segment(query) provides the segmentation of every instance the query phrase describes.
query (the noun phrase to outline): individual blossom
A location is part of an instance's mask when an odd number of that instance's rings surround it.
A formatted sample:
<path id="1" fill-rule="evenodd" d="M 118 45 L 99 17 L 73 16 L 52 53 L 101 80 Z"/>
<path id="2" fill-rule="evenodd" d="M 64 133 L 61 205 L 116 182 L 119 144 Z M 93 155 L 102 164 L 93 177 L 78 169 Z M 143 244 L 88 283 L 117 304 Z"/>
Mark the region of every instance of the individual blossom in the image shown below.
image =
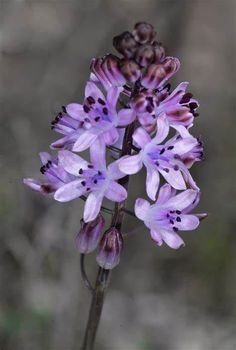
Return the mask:
<path id="1" fill-rule="evenodd" d="M 191 136 L 185 138 L 175 137 L 163 144 L 163 143 L 169 132 L 169 126 L 164 114 L 157 119 L 157 131 L 155 137 L 152 139 L 150 135 L 141 127 L 136 130 L 133 135 L 133 141 L 140 149 L 139 153 L 135 155 L 122 157 L 119 161 L 119 167 L 121 171 L 127 174 L 135 174 L 145 165 L 147 173 L 146 182 L 146 188 L 148 196 L 153 200 L 155 200 L 160 181 L 160 174 L 174 188 L 178 190 L 182 190 L 186 189 L 186 182 L 196 189 L 197 187 L 188 170 L 181 158 L 181 156 L 194 149 L 198 143 L 197 139 Z"/>
<path id="2" fill-rule="evenodd" d="M 75 242 L 77 247 L 82 254 L 87 254 L 95 250 L 101 238 L 103 227 L 104 229 L 105 222 L 104 217 L 100 214 L 92 221 L 87 223 L 86 224 L 82 218 L 81 221 L 81 228 L 78 234 L 77 234 Z"/>
<path id="3" fill-rule="evenodd" d="M 79 156 L 67 150 L 59 151 L 59 164 L 70 174 L 76 178 L 74 180 L 62 186 L 55 192 L 54 197 L 57 201 L 66 202 L 85 195 L 88 195 L 85 205 L 83 217 L 84 221 L 87 222 L 94 220 L 97 216 L 101 208 L 102 202 L 104 197 L 114 202 L 120 202 L 126 199 L 127 195 L 125 188 L 116 181 L 126 175 L 120 171 L 116 162 L 111 163 L 108 167 L 106 167 L 105 156 L 101 149 L 95 143 L 91 148 L 91 163 L 88 162 Z"/>
<path id="4" fill-rule="evenodd" d="M 100 243 L 99 251 L 96 259 L 98 264 L 103 268 L 107 270 L 113 269 L 114 267 L 118 265 L 120 261 L 120 257 L 123 247 L 123 239 L 121 234 L 115 227 L 111 227 L 107 232 L 105 232 Z"/>
<path id="5" fill-rule="evenodd" d="M 84 104 L 72 103 L 63 108 L 63 113 L 60 113 L 52 123 L 52 128 L 66 136 L 51 144 L 52 148 L 59 149 L 63 148 L 72 150 L 78 152 L 85 150 L 91 146 L 95 142 L 99 140 L 100 147 L 105 147 L 105 145 L 112 145 L 119 139 L 119 133 L 116 127 L 124 127 L 133 121 L 135 117 L 135 112 L 129 108 L 122 108 L 118 113 L 116 109 L 117 102 L 122 88 L 115 87 L 111 87 L 108 89 L 106 98 L 94 82 L 90 81 L 86 84 Z"/>
<path id="6" fill-rule="evenodd" d="M 165 242 L 170 248 L 177 249 L 184 245 L 184 242 L 177 232 L 180 231 L 187 231 L 197 229 L 200 220 L 207 216 L 204 214 L 190 214 L 190 212 L 198 203 L 200 195 L 199 191 L 188 189 L 176 195 L 176 191 L 169 185 L 165 183 L 160 189 L 157 201 L 152 205 L 146 200 L 139 198 L 136 200 L 135 207 L 135 213 L 138 218 L 143 221 L 145 225 L 149 228 L 152 239 L 160 246 Z"/>
<path id="7" fill-rule="evenodd" d="M 156 124 L 156 119 L 164 113 L 170 126 L 174 128 L 182 134 L 184 135 L 188 134 L 186 128 L 192 127 L 194 117 L 198 116 L 196 110 L 199 106 L 197 100 L 193 99 L 192 94 L 186 91 L 189 82 L 181 82 L 172 93 L 169 93 L 169 86 L 168 85 L 160 91 L 143 90 L 132 99 L 131 106 L 137 114 L 138 119 L 141 124 L 142 125 L 149 128 Z"/>
<path id="8" fill-rule="evenodd" d="M 55 192 L 58 188 L 75 179 L 75 177 L 64 170 L 64 168 L 58 164 L 58 158 L 50 155 L 46 152 L 42 152 L 39 154 L 43 165 L 40 169 L 40 172 L 45 176 L 45 180 L 41 181 L 30 178 L 25 178 L 24 183 L 32 189 L 38 192 L 45 194 L 50 194 Z"/>

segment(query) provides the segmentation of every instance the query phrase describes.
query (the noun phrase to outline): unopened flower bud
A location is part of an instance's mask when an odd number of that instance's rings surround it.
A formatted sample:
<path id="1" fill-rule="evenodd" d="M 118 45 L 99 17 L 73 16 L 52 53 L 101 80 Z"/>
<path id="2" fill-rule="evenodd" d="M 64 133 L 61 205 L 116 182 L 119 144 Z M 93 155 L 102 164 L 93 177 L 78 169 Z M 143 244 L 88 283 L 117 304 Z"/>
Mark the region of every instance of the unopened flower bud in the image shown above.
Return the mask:
<path id="1" fill-rule="evenodd" d="M 140 46 L 136 52 L 135 57 L 136 62 L 141 66 L 144 67 L 146 67 L 153 62 L 155 56 L 154 49 L 151 44 L 146 44 L 148 45 L 144 45 Z"/>
<path id="2" fill-rule="evenodd" d="M 113 269 L 113 268 L 119 264 L 121 252 L 123 247 L 123 239 L 121 234 L 117 229 L 113 227 L 108 230 L 103 236 L 101 241 L 100 244 L 99 252 L 96 259 L 98 264 L 103 268 L 107 270 Z"/>
<path id="3" fill-rule="evenodd" d="M 134 38 L 132 34 L 129 32 L 127 31 L 113 38 L 113 45 L 119 53 L 120 52 L 124 57 L 128 58 L 132 58 L 134 55 L 137 48 L 137 43 Z"/>
<path id="4" fill-rule="evenodd" d="M 141 74 L 140 68 L 136 62 L 132 60 L 126 60 L 121 63 L 120 66 L 121 73 L 122 73 L 126 80 L 133 83 L 138 80 Z"/>
<path id="5" fill-rule="evenodd" d="M 86 223 L 81 218 L 81 227 L 80 231 L 76 237 L 76 240 L 75 240 L 77 248 L 79 249 L 80 253 L 86 254 L 91 252 L 96 249 L 97 246 L 101 238 L 102 231 L 104 227 L 105 223 L 105 221 L 101 214 L 99 214 L 96 219 L 90 222 Z"/>
<path id="6" fill-rule="evenodd" d="M 144 22 L 139 22 L 138 24 L 137 22 L 134 28 L 133 35 L 136 41 L 140 43 L 141 44 L 151 43 L 153 40 L 156 34 L 152 25 Z"/>
<path id="7" fill-rule="evenodd" d="M 154 62 L 156 63 L 160 63 L 164 60 L 165 56 L 165 51 L 164 47 L 159 43 L 155 42 L 153 43 L 154 57 Z"/>

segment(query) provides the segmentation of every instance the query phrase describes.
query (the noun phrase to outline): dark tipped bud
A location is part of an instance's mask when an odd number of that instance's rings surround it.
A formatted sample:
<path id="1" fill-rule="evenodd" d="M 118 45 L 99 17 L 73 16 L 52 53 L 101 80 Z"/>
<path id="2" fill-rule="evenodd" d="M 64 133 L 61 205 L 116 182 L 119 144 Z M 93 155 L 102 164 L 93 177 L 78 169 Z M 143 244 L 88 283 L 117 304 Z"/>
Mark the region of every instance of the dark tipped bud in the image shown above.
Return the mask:
<path id="1" fill-rule="evenodd" d="M 119 231 L 115 228 L 113 227 L 108 230 L 103 236 L 101 241 L 100 244 L 99 252 L 96 259 L 98 264 L 103 268 L 107 270 L 113 269 L 114 267 L 118 265 L 120 261 L 120 257 L 123 246 L 123 240 L 122 236 Z"/>
<path id="2" fill-rule="evenodd" d="M 133 35 L 136 41 L 140 43 L 141 44 L 152 43 L 153 40 L 156 34 L 152 25 L 144 22 L 138 22 L 140 23 L 136 23 L 134 28 Z"/>
<path id="3" fill-rule="evenodd" d="M 147 45 L 143 45 L 138 48 L 135 55 L 135 59 L 138 64 L 143 67 L 147 67 L 148 65 L 152 63 L 155 57 L 154 48 L 149 44 L 145 44 Z"/>
<path id="4" fill-rule="evenodd" d="M 132 60 L 129 60 L 121 62 L 120 67 L 121 72 L 127 81 L 134 83 L 136 81 L 140 78 L 141 74 L 140 68 L 136 62 Z"/>
<path id="5" fill-rule="evenodd" d="M 132 34 L 130 32 L 127 31 L 113 38 L 113 45 L 119 53 L 120 53 L 126 58 L 132 58 L 134 55 L 137 47 L 137 43 L 134 38 Z"/>
<path id="6" fill-rule="evenodd" d="M 91 222 L 85 223 L 82 218 L 81 221 L 81 227 L 80 231 L 76 237 L 76 240 L 75 240 L 77 248 L 79 249 L 80 253 L 86 254 L 91 252 L 96 249 L 97 246 L 101 238 L 102 231 L 104 227 L 105 223 L 105 221 L 101 214 L 99 214 L 97 218 Z"/>
<path id="7" fill-rule="evenodd" d="M 165 58 L 165 51 L 164 47 L 160 44 L 156 42 L 153 43 L 154 57 L 154 62 L 157 63 L 161 63 Z"/>

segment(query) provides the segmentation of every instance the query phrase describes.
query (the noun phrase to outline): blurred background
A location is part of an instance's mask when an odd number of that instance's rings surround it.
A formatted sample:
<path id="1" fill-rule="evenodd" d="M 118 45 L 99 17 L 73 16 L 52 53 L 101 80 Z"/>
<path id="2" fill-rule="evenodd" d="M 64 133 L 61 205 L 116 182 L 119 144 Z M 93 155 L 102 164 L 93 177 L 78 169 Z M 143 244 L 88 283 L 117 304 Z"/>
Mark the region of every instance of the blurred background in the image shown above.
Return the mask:
<path id="1" fill-rule="evenodd" d="M 136 21 L 149 21 L 156 27 L 158 39 L 168 48 L 168 53 L 181 59 L 182 66 L 172 83 L 190 80 L 190 90 L 200 102 L 200 115 L 193 130 L 195 135 L 201 135 L 205 143 L 206 161 L 195 165 L 192 171 L 202 191 L 202 199 L 197 211 L 206 211 L 210 214 L 198 230 L 181 234 L 187 245 L 178 251 L 155 246 L 146 230 L 139 222 L 125 218 L 124 232 L 133 232 L 125 240 L 125 248 L 120 265 L 113 272 L 98 334 L 96 350 L 236 350 L 236 282 L 235 149 L 235 76 L 236 8 L 234 0 L 164 0 L 33 0 L 0 0 L 0 77 L 1 145 L 0 164 L 1 168 L 0 201 L 1 234 L 0 257 L 1 288 L 0 309 L 0 350 L 76 350 L 80 348 L 87 319 L 90 297 L 80 278 L 79 255 L 74 244 L 74 238 L 79 228 L 83 205 L 79 200 L 64 205 L 32 192 L 22 184 L 22 177 L 39 177 L 39 152 L 48 149 L 48 145 L 59 136 L 51 131 L 49 125 L 61 106 L 72 101 L 82 101 L 85 82 L 89 75 L 90 58 L 112 51 L 112 37 L 125 30 L 130 30 Z M 129 204 L 131 209 L 138 192 L 144 196 L 144 188 L 140 191 L 143 174 L 130 183 L 131 198 Z M 96 271 L 95 254 L 88 257 L 88 273 L 94 280 Z"/>

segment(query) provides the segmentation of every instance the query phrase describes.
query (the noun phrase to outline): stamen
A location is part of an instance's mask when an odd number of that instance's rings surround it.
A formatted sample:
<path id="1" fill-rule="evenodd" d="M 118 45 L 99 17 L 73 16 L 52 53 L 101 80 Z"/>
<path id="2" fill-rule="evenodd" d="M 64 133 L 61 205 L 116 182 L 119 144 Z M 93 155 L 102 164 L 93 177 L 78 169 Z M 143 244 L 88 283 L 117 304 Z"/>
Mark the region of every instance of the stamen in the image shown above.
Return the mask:
<path id="1" fill-rule="evenodd" d="M 90 109 L 87 105 L 83 105 L 84 112 L 87 113 L 91 110 Z"/>
<path id="2" fill-rule="evenodd" d="M 82 168 L 78 170 L 80 171 L 77 173 L 82 174 L 83 174 L 83 169 Z"/>
<path id="3" fill-rule="evenodd" d="M 87 100 L 89 104 L 94 104 L 95 103 L 95 99 L 91 96 L 89 96 L 88 95 Z"/>
<path id="4" fill-rule="evenodd" d="M 179 229 L 177 227 L 173 226 L 173 229 L 176 233 Z"/>
<path id="5" fill-rule="evenodd" d="M 90 191 L 90 190 L 89 186 L 87 189 L 86 187 L 86 191 Z"/>
<path id="6" fill-rule="evenodd" d="M 172 225 L 174 225 L 174 221 L 171 219 L 169 220 Z"/>
<path id="7" fill-rule="evenodd" d="M 168 150 L 172 150 L 174 147 L 175 146 L 170 146 L 166 149 Z"/>
<path id="8" fill-rule="evenodd" d="M 82 186 L 86 186 L 86 181 L 82 181 L 81 184 Z"/>
<path id="9" fill-rule="evenodd" d="M 96 183 L 98 182 L 96 178 L 94 181 L 94 184 L 98 184 Z"/>
<path id="10" fill-rule="evenodd" d="M 179 216 L 181 213 L 181 211 L 180 210 L 176 210 L 176 212 Z"/>
<path id="11" fill-rule="evenodd" d="M 89 163 L 88 168 L 93 169 L 94 167 L 91 163 L 90 165 Z"/>
<path id="12" fill-rule="evenodd" d="M 100 117 L 101 116 L 97 116 L 97 118 L 96 116 L 94 120 L 97 122 L 99 121 Z"/>
<path id="13" fill-rule="evenodd" d="M 174 170 L 177 171 L 179 170 L 179 166 L 178 165 L 174 165 Z"/>
<path id="14" fill-rule="evenodd" d="M 177 222 L 181 222 L 181 218 L 178 216 L 176 219 Z"/>
<path id="15" fill-rule="evenodd" d="M 169 169 L 167 168 L 162 169 L 167 173 L 169 173 Z"/>
<path id="16" fill-rule="evenodd" d="M 164 153 L 165 152 L 165 148 L 163 148 L 162 150 L 161 148 L 160 155 Z"/>
<path id="17" fill-rule="evenodd" d="M 100 103 L 102 105 L 106 105 L 105 101 L 100 98 L 98 98 L 98 103 Z"/>
<path id="18" fill-rule="evenodd" d="M 103 113 L 106 115 L 108 115 L 108 110 L 105 106 L 103 109 Z"/>
<path id="19" fill-rule="evenodd" d="M 66 113 L 67 113 L 66 107 L 64 106 L 61 107 L 63 112 Z"/>

